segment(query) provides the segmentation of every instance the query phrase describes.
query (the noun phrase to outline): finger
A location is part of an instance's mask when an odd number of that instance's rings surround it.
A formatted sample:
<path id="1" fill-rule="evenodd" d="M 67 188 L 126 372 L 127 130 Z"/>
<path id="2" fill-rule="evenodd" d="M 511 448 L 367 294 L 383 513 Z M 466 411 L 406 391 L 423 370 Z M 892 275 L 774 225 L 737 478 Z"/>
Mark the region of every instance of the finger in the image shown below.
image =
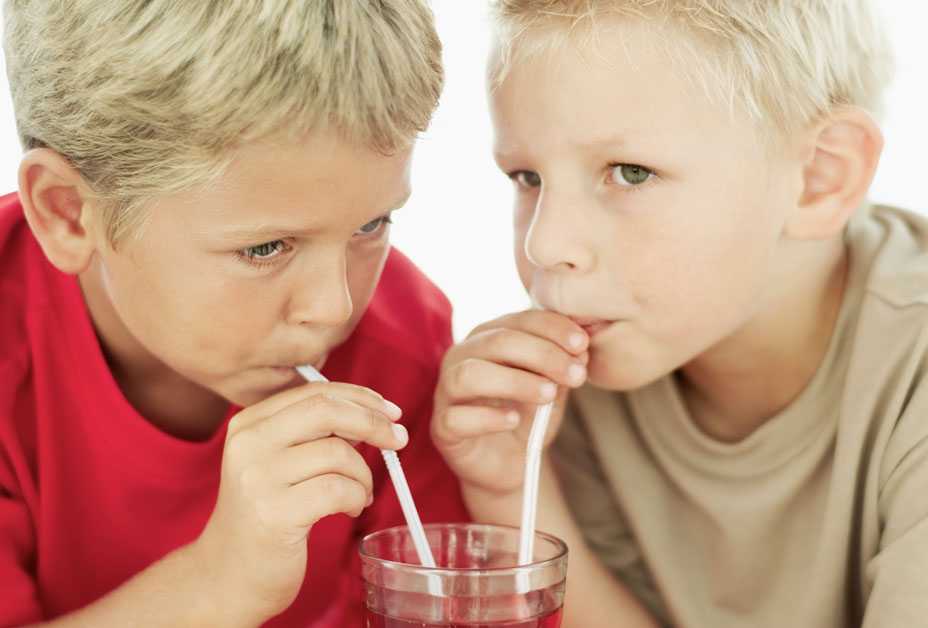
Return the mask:
<path id="1" fill-rule="evenodd" d="M 469 337 L 492 329 L 503 328 L 519 330 L 548 340 L 557 344 L 566 351 L 574 355 L 578 355 L 588 349 L 589 343 L 589 336 L 583 328 L 568 317 L 558 313 L 544 310 L 529 310 L 506 315 L 477 327 Z"/>
<path id="2" fill-rule="evenodd" d="M 489 434 L 500 433 L 511 431 L 519 425 L 520 416 L 517 410 L 468 405 L 456 405 L 450 407 L 438 420 L 438 435 L 441 440 L 461 440 Z"/>
<path id="3" fill-rule="evenodd" d="M 294 527 L 308 527 L 313 525 L 325 516 L 341 513 L 354 517 L 358 516 L 369 503 L 369 490 L 354 479 L 333 473 L 314 477 L 287 488 L 278 498 L 279 516 L 285 524 Z"/>
<path id="4" fill-rule="evenodd" d="M 509 402 L 539 404 L 554 400 L 558 387 L 549 379 L 527 371 L 476 358 L 462 361 L 447 368 L 442 376 L 442 391 L 452 404 L 461 404 L 481 398 L 499 399 Z"/>
<path id="5" fill-rule="evenodd" d="M 330 437 L 293 446 L 284 450 L 269 462 L 269 472 L 278 482 L 290 486 L 298 484 L 314 477 L 330 474 L 337 474 L 354 480 L 364 487 L 368 495 L 372 494 L 373 483 L 371 471 L 361 454 L 342 438 Z"/>
<path id="6" fill-rule="evenodd" d="M 577 387 L 585 382 L 587 374 L 586 366 L 583 357 L 586 351 L 577 356 L 567 352 L 559 345 L 547 339 L 519 330 L 507 328 L 493 328 L 473 336 L 457 347 L 453 354 L 448 357 L 446 364 L 471 358 L 478 358 L 530 371 L 541 375 L 562 386 Z"/>
<path id="7" fill-rule="evenodd" d="M 395 404 L 385 399 L 378 393 L 368 388 L 351 384 L 335 382 L 314 382 L 283 391 L 264 400 L 238 413 L 230 422 L 228 432 L 233 434 L 283 410 L 301 401 L 320 394 L 341 398 L 383 413 L 392 419 L 399 419 L 402 415 L 402 410 Z"/>
<path id="8" fill-rule="evenodd" d="M 404 426 L 394 422 L 382 412 L 345 399 L 324 394 L 319 394 L 299 400 L 268 418 L 255 424 L 249 431 L 254 432 L 258 441 L 268 450 L 279 451 L 298 444 L 335 436 L 345 439 L 364 442 L 381 449 L 402 449 L 408 443 L 408 434 Z"/>

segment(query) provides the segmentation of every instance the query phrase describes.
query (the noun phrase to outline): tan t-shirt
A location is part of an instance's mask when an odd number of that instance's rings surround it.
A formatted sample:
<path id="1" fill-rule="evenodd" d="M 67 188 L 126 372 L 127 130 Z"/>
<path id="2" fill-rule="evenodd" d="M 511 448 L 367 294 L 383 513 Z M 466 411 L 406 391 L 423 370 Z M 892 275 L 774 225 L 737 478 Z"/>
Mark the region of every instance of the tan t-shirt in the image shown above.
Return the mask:
<path id="1" fill-rule="evenodd" d="M 665 624 L 686 628 L 770 627 L 823 628 L 911 628 L 928 625 L 928 384 L 925 380 L 928 351 L 928 220 L 896 209 L 876 207 L 857 217 L 847 229 L 850 258 L 848 284 L 837 327 L 821 367 L 795 402 L 744 440 L 730 445 L 709 438 L 691 422 L 672 375 L 631 393 L 621 394 L 585 387 L 573 395 L 567 419 L 554 447 L 556 464 L 571 507 L 587 541 L 606 566 L 641 598 Z"/>

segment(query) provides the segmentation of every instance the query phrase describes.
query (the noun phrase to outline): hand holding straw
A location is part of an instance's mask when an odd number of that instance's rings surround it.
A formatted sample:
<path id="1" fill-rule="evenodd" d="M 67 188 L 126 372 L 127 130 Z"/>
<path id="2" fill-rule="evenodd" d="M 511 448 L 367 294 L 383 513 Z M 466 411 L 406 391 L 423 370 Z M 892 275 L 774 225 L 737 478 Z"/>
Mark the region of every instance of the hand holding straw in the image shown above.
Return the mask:
<path id="1" fill-rule="evenodd" d="M 401 466 L 396 452 L 392 450 L 380 450 L 396 493 L 420 562 L 425 567 L 435 568 L 436 565 L 429 545 L 405 475 Z M 310 382 L 327 382 L 328 380 L 311 365 L 297 366 L 297 370 L 303 378 Z"/>

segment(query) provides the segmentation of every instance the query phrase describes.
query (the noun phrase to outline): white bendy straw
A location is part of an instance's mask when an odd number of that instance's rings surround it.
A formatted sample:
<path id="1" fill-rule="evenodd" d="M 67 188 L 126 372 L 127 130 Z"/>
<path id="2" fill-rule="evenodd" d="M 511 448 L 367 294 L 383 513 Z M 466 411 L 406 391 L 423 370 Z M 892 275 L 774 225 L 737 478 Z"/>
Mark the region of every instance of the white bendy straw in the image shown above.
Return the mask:
<path id="1" fill-rule="evenodd" d="M 545 435 L 553 408 L 554 401 L 537 407 L 527 444 L 526 463 L 524 473 L 519 555 L 519 565 L 526 565 L 532 562 L 534 553 L 534 544 L 541 459 Z"/>
<path id="2" fill-rule="evenodd" d="M 396 451 L 383 449 L 381 453 L 383 457 L 390 477 L 396 493 L 420 562 L 424 567 L 435 568 L 436 564 L 429 545 L 405 475 L 403 471 Z M 309 382 L 327 382 L 328 380 L 311 365 L 297 366 L 298 373 Z"/>

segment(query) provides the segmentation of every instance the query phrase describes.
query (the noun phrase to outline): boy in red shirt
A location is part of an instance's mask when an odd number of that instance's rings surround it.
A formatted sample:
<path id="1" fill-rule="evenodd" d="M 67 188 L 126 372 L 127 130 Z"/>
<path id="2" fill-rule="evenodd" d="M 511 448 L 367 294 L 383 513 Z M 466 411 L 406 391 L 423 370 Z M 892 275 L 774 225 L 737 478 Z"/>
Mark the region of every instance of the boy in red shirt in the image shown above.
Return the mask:
<path id="1" fill-rule="evenodd" d="M 440 357 L 450 342 L 450 306 L 438 290 L 388 244 L 390 216 L 408 197 L 412 141 L 429 120 L 441 88 L 440 48 L 427 6 L 419 0 L 218 3 L 85 0 L 67 3 L 17 2 L 5 4 L 7 60 L 23 154 L 18 195 L 0 201 L 0 627 L 52 620 L 55 626 L 347 626 L 359 623 L 360 581 L 355 542 L 369 531 L 403 522 L 377 448 L 399 449 L 425 521 L 464 518 L 457 485 L 429 441 L 427 426 Z M 302 363 L 323 367 L 332 384 L 304 384 L 293 369 Z"/>

